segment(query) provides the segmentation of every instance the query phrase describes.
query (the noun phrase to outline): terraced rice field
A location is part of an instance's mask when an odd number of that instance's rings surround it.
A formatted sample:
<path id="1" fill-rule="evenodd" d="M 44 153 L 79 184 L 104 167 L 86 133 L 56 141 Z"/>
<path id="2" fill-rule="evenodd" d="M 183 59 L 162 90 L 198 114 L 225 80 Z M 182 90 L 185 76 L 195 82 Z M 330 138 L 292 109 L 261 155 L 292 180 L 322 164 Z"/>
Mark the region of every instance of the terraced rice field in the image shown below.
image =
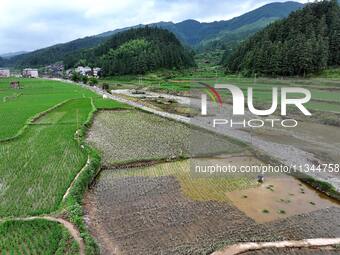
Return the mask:
<path id="1" fill-rule="evenodd" d="M 79 250 L 78 244 L 73 239 L 65 228 L 57 223 L 44 220 L 33 220 L 29 221 L 8 221 L 4 223 L 0 223 L 0 254 L 27 254 L 62 255 L 78 254 Z"/>
<path id="2" fill-rule="evenodd" d="M 93 111 L 97 109 L 108 109 L 125 108 L 126 106 L 116 102 L 104 100 L 93 92 L 75 85 L 54 81 L 35 79 L 19 79 L 23 89 L 15 90 L 9 88 L 9 79 L 0 79 L 0 202 L 0 220 L 8 220 L 2 222 L 0 226 L 0 253 L 5 254 L 68 254 L 63 248 L 70 249 L 70 254 L 77 254 L 69 240 L 65 238 L 65 230 L 59 224 L 47 221 L 12 221 L 11 218 L 53 213 L 59 213 L 63 196 L 77 174 L 85 164 L 88 158 L 88 152 L 80 146 L 81 139 L 75 134 L 89 119 Z"/>
<path id="3" fill-rule="evenodd" d="M 185 125 L 177 122 L 168 120 L 154 115 L 134 110 L 126 111 L 103 111 L 98 113 L 93 124 L 88 133 L 87 141 L 103 153 L 103 162 L 106 166 L 118 163 L 148 160 L 154 160 L 183 157 L 195 155 L 223 153 L 236 153 L 244 150 L 244 145 L 224 139 L 220 139 L 219 136 L 196 129 L 192 129 Z"/>
<path id="4" fill-rule="evenodd" d="M 226 192 L 229 192 L 257 186 L 256 176 L 246 175 L 241 178 L 239 177 L 232 178 L 226 177 L 209 178 L 196 176 L 193 172 L 190 172 L 190 160 L 184 160 L 171 163 L 157 164 L 153 166 L 144 168 L 121 169 L 116 171 L 104 171 L 100 177 L 104 179 L 106 183 L 113 182 L 118 178 L 129 177 L 159 177 L 174 176 L 178 181 L 185 196 L 193 200 L 204 201 L 215 201 L 224 202 L 229 201 L 225 195 Z M 247 157 L 236 157 L 231 159 L 241 161 Z M 260 163 L 260 161 L 253 160 L 255 162 Z"/>
<path id="5" fill-rule="evenodd" d="M 45 115 L 30 123 L 21 135 L 15 139 L 2 143 L 0 149 L 0 209 L 0 216 L 11 216 L 34 215 L 51 212 L 57 209 L 62 197 L 72 181 L 87 159 L 87 153 L 81 149 L 78 143 L 74 138 L 76 130 L 80 128 L 87 119 L 93 108 L 91 101 L 91 97 L 95 98 L 94 102 L 106 107 L 123 107 L 122 105 L 114 102 L 108 104 L 92 92 L 73 85 L 47 81 L 35 80 L 21 80 L 25 89 L 19 90 L 23 95 L 13 106 L 9 106 L 7 102 L 1 102 L 0 112 L 1 116 L 0 129 L 4 131 L 3 136 L 7 133 L 7 138 L 16 134 L 18 130 L 23 128 L 25 122 L 39 111 L 45 111 L 48 107 L 59 103 L 66 98 L 69 100 Z M 9 115 L 19 121 L 13 123 L 9 120 Z M 25 111 L 21 114 L 15 114 L 21 111 L 20 104 Z"/>
<path id="6" fill-rule="evenodd" d="M 211 154 L 223 154 L 219 156 L 204 155 L 204 151 L 192 151 L 184 141 L 185 135 L 190 136 L 193 130 L 187 130 L 187 126 L 141 112 L 129 110 L 123 111 L 100 112 L 96 116 L 87 138 L 89 142 L 103 153 L 105 161 L 105 168 L 98 177 L 86 196 L 85 203 L 86 219 L 91 232 L 100 245 L 102 254 L 208 254 L 227 244 L 251 241 L 299 240 L 304 238 L 335 237 L 340 236 L 340 224 L 334 224 L 340 212 L 340 207 L 331 201 L 322 200 L 314 190 L 308 190 L 297 182 L 292 182 L 297 190 L 287 202 L 288 190 L 294 189 L 288 185 L 281 187 L 275 184 L 263 188 L 272 204 L 259 204 L 256 208 L 256 199 L 260 202 L 261 196 L 252 197 L 251 189 L 260 188 L 254 175 L 215 177 L 200 176 L 190 171 L 191 164 L 202 158 L 201 152 L 206 158 L 202 160 L 223 160 L 234 165 L 254 165 L 263 163 L 243 145 L 222 137 L 215 137 L 210 133 L 200 130 L 194 130 L 198 133 L 199 141 L 205 141 L 203 148 Z M 195 155 L 195 159 L 170 162 L 143 167 L 143 162 L 131 168 L 126 168 L 117 166 L 131 161 L 138 162 L 148 159 L 158 159 L 174 157 L 180 155 L 189 157 Z M 263 221 L 250 213 L 237 202 L 247 200 L 251 201 L 249 209 L 258 211 L 261 216 L 269 219 Z M 301 204 L 298 211 L 289 211 L 292 204 Z M 226 195 L 234 193 L 244 196 L 237 198 Z M 305 199 L 312 199 L 305 205 L 298 201 Z M 287 194 L 283 194 L 282 189 L 287 190 Z M 182 135 L 175 137 L 173 133 Z M 312 207 L 305 211 L 306 206 Z M 207 139 L 201 138 L 207 135 Z"/>
<path id="7" fill-rule="evenodd" d="M 29 119 L 37 114 L 46 110 L 65 100 L 72 98 L 76 98 L 89 97 L 92 93 L 79 87 L 55 81 L 38 80 L 28 79 L 19 79 L 24 89 L 18 90 L 14 90 L 9 88 L 10 79 L 0 79 L 0 109 L 1 113 L 0 132 L 0 140 L 14 136 L 25 124 Z M 12 99 L 6 99 L 6 97 L 14 95 L 14 94 L 19 95 Z"/>
<path id="8" fill-rule="evenodd" d="M 50 212 L 57 209 L 62 197 L 77 173 L 85 163 L 87 159 L 86 153 L 81 150 L 78 144 L 74 139 L 74 134 L 77 129 L 85 120 L 91 110 L 91 102 L 88 98 L 72 100 L 30 125 L 20 138 L 2 144 L 0 156 L 1 162 L 0 168 L 1 184 L 0 194 L 2 199 L 0 201 L 0 216 L 11 216 L 34 215 Z M 77 124 L 77 114 L 79 121 Z"/>
<path id="9" fill-rule="evenodd" d="M 85 206 L 89 226 L 91 232 L 99 242 L 102 254 L 111 254 L 115 251 L 119 254 L 208 254 L 224 245 L 252 241 L 298 240 L 303 238 L 330 237 L 337 237 L 340 233 L 340 226 L 331 222 L 337 222 L 337 218 L 340 212 L 340 207 L 334 207 L 326 208 L 264 223 L 258 223 L 239 209 L 223 195 L 230 190 L 238 188 L 232 185 L 238 183 L 228 179 L 212 179 L 191 177 L 189 173 L 181 171 L 181 163 L 176 162 L 139 169 L 116 169 L 103 171 L 96 183 L 87 195 Z"/>

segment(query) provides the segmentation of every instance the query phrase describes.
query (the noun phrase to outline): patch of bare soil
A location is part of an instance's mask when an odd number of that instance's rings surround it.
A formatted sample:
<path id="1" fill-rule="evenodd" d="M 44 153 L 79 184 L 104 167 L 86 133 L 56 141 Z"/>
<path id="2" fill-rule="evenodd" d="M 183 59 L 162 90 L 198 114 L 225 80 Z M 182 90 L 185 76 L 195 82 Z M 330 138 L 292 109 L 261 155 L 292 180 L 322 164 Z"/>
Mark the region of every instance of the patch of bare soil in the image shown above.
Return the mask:
<path id="1" fill-rule="evenodd" d="M 256 242 L 311 238 L 319 237 L 332 238 L 340 235 L 339 208 L 334 207 L 284 219 L 264 224 L 259 224 L 232 205 L 228 203 L 208 201 L 193 201 L 183 196 L 180 185 L 174 176 L 162 177 L 135 177 L 116 178 L 108 180 L 99 178 L 96 184 L 86 196 L 85 207 L 87 222 L 91 232 L 99 242 L 103 254 L 205 254 L 212 252 L 218 248 L 228 244 L 233 244 L 241 242 Z"/>

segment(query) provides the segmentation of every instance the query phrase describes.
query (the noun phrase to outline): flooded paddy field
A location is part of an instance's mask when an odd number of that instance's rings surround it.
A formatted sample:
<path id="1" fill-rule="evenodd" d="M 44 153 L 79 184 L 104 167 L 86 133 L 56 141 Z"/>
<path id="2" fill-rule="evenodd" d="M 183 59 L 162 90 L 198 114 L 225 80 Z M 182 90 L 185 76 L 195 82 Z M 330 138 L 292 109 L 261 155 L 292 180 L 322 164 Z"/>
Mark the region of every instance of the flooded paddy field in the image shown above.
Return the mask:
<path id="1" fill-rule="evenodd" d="M 316 191 L 310 187 L 302 183 L 293 177 L 286 175 L 282 175 L 269 178 L 263 184 L 244 190 L 238 190 L 226 193 L 227 198 L 239 209 L 257 222 L 261 223 L 268 222 L 278 219 L 287 218 L 292 216 L 315 211 L 340 205 L 337 201 L 329 198 L 325 195 Z"/>
<path id="2" fill-rule="evenodd" d="M 286 202 L 278 201 L 276 197 L 271 198 L 261 198 L 258 194 L 253 198 L 251 192 L 248 199 L 250 206 L 241 208 L 237 200 L 232 201 L 228 195 L 232 181 L 227 179 L 190 178 L 190 173 L 184 173 L 180 170 L 182 166 L 177 162 L 139 169 L 106 170 L 102 172 L 95 184 L 90 190 L 86 198 L 85 208 L 89 226 L 92 233 L 102 246 L 102 254 L 168 254 L 207 254 L 226 244 L 232 244 L 240 242 L 261 241 L 296 240 L 307 238 L 333 238 L 340 235 L 340 226 L 338 220 L 340 213 L 340 207 L 336 204 L 321 197 L 314 191 L 306 195 L 309 199 L 316 202 L 310 209 L 307 201 L 296 209 L 298 201 L 282 206 L 287 212 L 286 217 L 281 217 L 280 212 L 274 211 L 276 203 L 281 204 Z M 254 208 L 264 215 L 248 215 L 250 210 Z M 262 212 L 263 208 L 269 208 L 270 213 Z M 247 194 L 248 190 L 244 190 L 238 194 Z M 262 199 L 266 200 L 265 206 L 261 203 Z M 321 204 L 327 206 L 320 209 Z"/>
<path id="3" fill-rule="evenodd" d="M 87 141 L 102 153 L 103 163 L 106 166 L 118 163 L 148 160 L 155 160 L 185 157 L 196 155 L 226 153 L 237 153 L 244 150 L 244 145 L 233 142 L 227 139 L 223 139 L 219 136 L 199 129 L 193 129 L 184 124 L 166 119 L 155 115 L 135 110 L 124 110 L 122 111 L 104 111 L 100 112 L 96 115 L 95 120 L 88 134 Z"/>
<path id="4" fill-rule="evenodd" d="M 246 145 L 197 129 L 193 132 L 185 125 L 135 110 L 100 112 L 96 117 L 87 139 L 93 145 L 102 152 L 105 168 L 97 178 L 86 195 L 84 206 L 87 225 L 100 246 L 101 254 L 208 254 L 227 245 L 242 242 L 261 242 L 291 240 L 299 240 L 309 238 L 334 238 L 340 236 L 340 208 L 338 203 L 329 199 L 290 176 L 273 176 L 266 178 L 263 184 L 258 184 L 256 175 L 208 177 L 194 175 L 190 169 L 193 159 L 179 160 L 182 156 L 187 157 L 195 156 L 195 160 L 218 161 L 235 165 L 257 165 L 265 162 L 254 154 Z M 199 137 L 198 142 L 205 142 L 204 150 L 211 148 L 207 156 L 202 151 L 192 151 L 187 142 L 188 137 L 193 133 Z M 140 162 L 147 159 L 155 161 L 151 166 L 127 168 L 114 165 L 126 162 Z M 178 160 L 157 164 L 157 160 L 166 158 Z"/>

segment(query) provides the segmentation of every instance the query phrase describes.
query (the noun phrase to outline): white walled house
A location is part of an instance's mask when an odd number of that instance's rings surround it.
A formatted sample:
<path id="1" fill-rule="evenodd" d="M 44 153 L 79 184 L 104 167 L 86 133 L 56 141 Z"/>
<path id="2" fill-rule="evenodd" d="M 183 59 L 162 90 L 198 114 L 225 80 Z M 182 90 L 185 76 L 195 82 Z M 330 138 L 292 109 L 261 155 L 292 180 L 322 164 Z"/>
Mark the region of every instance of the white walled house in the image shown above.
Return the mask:
<path id="1" fill-rule="evenodd" d="M 98 77 L 99 77 L 99 76 L 101 69 L 102 68 L 96 67 L 94 68 L 93 69 L 93 76 Z"/>
<path id="2" fill-rule="evenodd" d="M 92 69 L 89 67 L 78 66 L 75 70 L 75 72 L 80 73 L 82 75 L 92 75 Z"/>
<path id="3" fill-rule="evenodd" d="M 36 69 L 27 68 L 25 69 L 24 69 L 22 73 L 23 77 L 36 78 L 40 77 L 39 76 L 38 70 Z"/>
<path id="4" fill-rule="evenodd" d="M 10 77 L 10 71 L 11 70 L 7 69 L 0 68 L 0 77 Z"/>

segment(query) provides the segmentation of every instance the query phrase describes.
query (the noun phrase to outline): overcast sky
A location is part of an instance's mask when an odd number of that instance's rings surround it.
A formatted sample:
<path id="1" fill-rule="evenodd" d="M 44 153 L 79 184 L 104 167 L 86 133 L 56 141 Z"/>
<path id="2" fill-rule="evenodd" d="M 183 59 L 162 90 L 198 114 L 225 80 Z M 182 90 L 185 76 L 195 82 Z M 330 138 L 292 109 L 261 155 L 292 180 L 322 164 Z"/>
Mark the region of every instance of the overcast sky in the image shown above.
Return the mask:
<path id="1" fill-rule="evenodd" d="M 259 7 L 267 3 L 280 1 L 282 0 L 230 0 L 0 0 L 0 54 L 18 51 L 29 51 L 59 43 L 65 42 L 82 37 L 93 35 L 115 29 L 140 24 L 146 24 L 161 21 L 171 21 L 178 22 L 187 19 L 194 19 L 208 22 L 218 20 L 227 20 Z M 300 2 L 307 2 L 303 0 L 297 0 Z"/>

